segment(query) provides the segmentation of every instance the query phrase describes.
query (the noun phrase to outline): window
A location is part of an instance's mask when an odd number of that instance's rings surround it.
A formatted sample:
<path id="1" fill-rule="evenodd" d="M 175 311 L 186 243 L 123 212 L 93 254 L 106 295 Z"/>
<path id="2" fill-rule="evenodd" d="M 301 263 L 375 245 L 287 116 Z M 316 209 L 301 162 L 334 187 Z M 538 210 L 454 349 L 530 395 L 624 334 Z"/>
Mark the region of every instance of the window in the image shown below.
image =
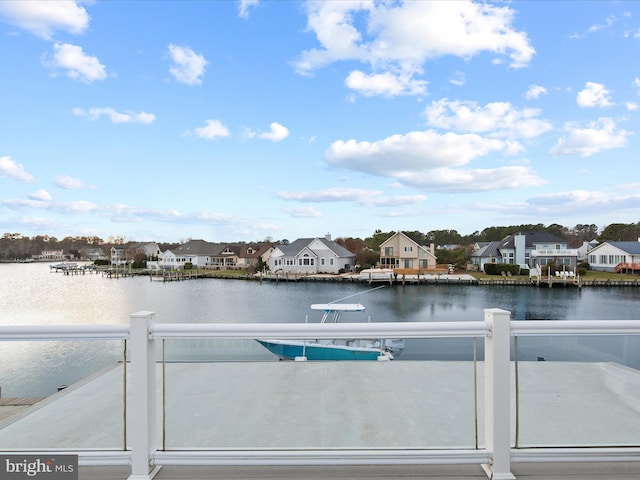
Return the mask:
<path id="1" fill-rule="evenodd" d="M 412 269 L 413 267 L 413 260 L 411 259 L 405 259 L 404 262 L 404 267 L 402 268 L 408 269 Z"/>
<path id="2" fill-rule="evenodd" d="M 314 259 L 310 258 L 308 254 L 305 254 L 304 256 L 298 259 L 298 265 L 301 266 L 313 266 L 314 264 Z"/>
<path id="3" fill-rule="evenodd" d="M 385 247 L 384 250 L 384 255 L 388 257 L 394 256 L 393 255 L 393 247 Z"/>
<path id="4" fill-rule="evenodd" d="M 334 264 L 334 258 L 330 258 L 330 259 L 329 261 L 331 266 L 335 265 Z"/>
<path id="5" fill-rule="evenodd" d="M 413 251 L 413 247 L 411 246 L 405 246 L 404 248 L 404 252 L 411 252 Z"/>
<path id="6" fill-rule="evenodd" d="M 325 264 L 325 258 L 323 258 L 325 257 L 321 258 L 321 261 L 320 263 L 323 267 Z"/>

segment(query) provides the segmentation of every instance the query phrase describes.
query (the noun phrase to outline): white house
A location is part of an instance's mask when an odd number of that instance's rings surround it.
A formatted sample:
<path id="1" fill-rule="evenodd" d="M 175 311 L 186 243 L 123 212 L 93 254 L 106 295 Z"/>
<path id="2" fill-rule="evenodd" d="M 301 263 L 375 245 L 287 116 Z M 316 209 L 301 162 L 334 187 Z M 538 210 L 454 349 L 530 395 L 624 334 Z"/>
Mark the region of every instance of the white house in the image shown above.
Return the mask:
<path id="1" fill-rule="evenodd" d="M 604 242 L 589 251 L 588 256 L 588 261 L 591 269 L 597 271 L 604 271 L 621 273 L 625 272 L 632 273 L 640 272 L 640 238 L 638 241 Z"/>
<path id="2" fill-rule="evenodd" d="M 268 243 L 260 244 L 229 244 L 213 243 L 202 240 L 191 240 L 173 249 L 165 251 L 159 255 L 157 264 L 147 265 L 151 268 L 157 268 L 169 270 L 182 269 L 188 262 L 195 268 L 227 269 L 234 268 L 249 268 L 257 263 L 259 256 L 265 261 L 266 255 L 272 250 L 272 244 Z"/>
<path id="3" fill-rule="evenodd" d="M 40 255 L 39 258 L 42 260 L 63 260 L 66 258 L 64 254 L 63 250 L 43 250 Z"/>
<path id="4" fill-rule="evenodd" d="M 116 265 L 127 264 L 135 261 L 137 256 L 142 255 L 148 259 L 158 257 L 160 254 L 160 249 L 156 242 L 150 242 L 148 243 L 138 243 L 126 246 L 118 247 L 112 247 L 110 250 L 111 264 Z"/>
<path id="5" fill-rule="evenodd" d="M 355 261 L 355 255 L 335 242 L 328 235 L 322 238 L 301 238 L 289 244 L 275 246 L 268 258 L 269 269 L 273 272 L 308 274 L 325 273 L 332 273 L 336 274 L 342 271 L 350 271 Z"/>

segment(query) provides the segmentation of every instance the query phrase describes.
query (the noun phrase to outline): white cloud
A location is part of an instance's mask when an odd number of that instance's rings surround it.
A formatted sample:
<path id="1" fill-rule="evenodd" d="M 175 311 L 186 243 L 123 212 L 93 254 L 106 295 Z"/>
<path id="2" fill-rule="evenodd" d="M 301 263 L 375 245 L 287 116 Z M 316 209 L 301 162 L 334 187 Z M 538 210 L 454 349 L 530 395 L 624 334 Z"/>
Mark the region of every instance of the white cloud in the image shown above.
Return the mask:
<path id="1" fill-rule="evenodd" d="M 466 84 L 466 75 L 462 72 L 456 72 L 450 77 L 449 82 L 452 84 L 456 86 L 462 86 Z"/>
<path id="2" fill-rule="evenodd" d="M 611 15 L 607 17 L 604 24 L 594 24 L 593 26 L 589 27 L 588 31 L 589 33 L 593 33 L 603 29 L 610 28 L 617 20 L 615 16 Z"/>
<path id="3" fill-rule="evenodd" d="M 476 192 L 539 186 L 547 183 L 525 166 L 506 166 L 497 168 L 477 169 L 462 169 L 440 168 L 425 172 L 404 172 L 398 175 L 399 181 L 405 185 L 426 190 L 446 192 Z"/>
<path id="4" fill-rule="evenodd" d="M 542 86 L 536 85 L 531 85 L 528 91 L 526 92 L 525 97 L 528 100 L 535 99 L 539 98 L 542 94 L 547 94 L 548 92 L 546 88 Z"/>
<path id="5" fill-rule="evenodd" d="M 70 202 L 57 202 L 45 201 L 40 198 L 31 198 L 29 200 L 15 199 L 8 199 L 3 201 L 3 204 L 11 208 L 43 208 L 47 210 L 59 213 L 82 213 L 93 212 L 99 210 L 99 206 L 91 202 L 82 200 Z"/>
<path id="6" fill-rule="evenodd" d="M 283 191 L 277 192 L 277 196 L 282 199 L 289 200 L 293 200 L 303 202 L 333 202 L 354 201 L 358 202 L 367 197 L 380 195 L 382 192 L 378 190 L 345 188 L 332 188 L 324 190 L 307 192 L 295 192 Z"/>
<path id="7" fill-rule="evenodd" d="M 283 208 L 282 211 L 290 216 L 294 218 L 317 218 L 322 217 L 322 213 L 313 207 L 306 206 L 308 207 L 287 208 Z"/>
<path id="8" fill-rule="evenodd" d="M 363 206 L 374 206 L 378 207 L 412 205 L 428 200 L 426 195 L 419 195 L 393 196 L 388 197 L 382 196 L 382 192 L 378 190 L 347 188 L 330 188 L 324 190 L 304 192 L 297 192 L 283 191 L 277 192 L 277 196 L 282 199 L 291 201 L 308 202 L 317 202 L 321 203 L 330 202 L 353 202 Z"/>
<path id="9" fill-rule="evenodd" d="M 48 202 L 52 199 L 51 195 L 45 190 L 44 189 L 40 189 L 35 192 L 31 193 L 28 197 L 32 200 L 44 202 Z"/>
<path id="10" fill-rule="evenodd" d="M 298 73 L 305 75 L 334 62 L 349 60 L 359 61 L 371 66 L 372 73 L 351 72 L 347 85 L 369 95 L 375 94 L 392 95 L 399 90 L 405 94 L 422 94 L 425 82 L 412 79 L 417 75 L 422 75 L 424 63 L 435 58 L 453 56 L 468 59 L 483 52 L 490 52 L 500 57 L 509 56 L 511 67 L 516 68 L 527 65 L 535 53 L 525 33 L 514 30 L 512 26 L 514 12 L 507 7 L 461 0 L 453 2 L 310 2 L 306 4 L 309 30 L 314 33 L 321 47 L 303 51 L 294 65 Z"/>
<path id="11" fill-rule="evenodd" d="M 272 122 L 270 125 L 270 130 L 267 132 L 257 133 L 250 131 L 247 132 L 247 136 L 251 138 L 256 137 L 262 139 L 269 140 L 274 142 L 278 142 L 286 139 L 289 135 L 289 130 L 282 125 L 276 122 Z"/>
<path id="12" fill-rule="evenodd" d="M 610 92 L 601 84 L 593 82 L 587 82 L 584 89 L 578 93 L 576 100 L 579 106 L 584 108 L 597 107 L 606 107 L 614 105 L 610 100 Z"/>
<path id="13" fill-rule="evenodd" d="M 106 107 L 102 108 L 90 108 L 88 111 L 81 108 L 74 108 L 72 112 L 74 115 L 87 117 L 91 120 L 98 120 L 100 117 L 105 116 L 109 118 L 112 123 L 138 123 L 147 124 L 151 123 L 156 119 L 155 115 L 144 112 L 133 112 L 128 110 L 124 112 L 118 112 L 110 107 Z"/>
<path id="14" fill-rule="evenodd" d="M 609 191 L 597 191 L 577 190 L 547 194 L 533 197 L 526 200 L 527 207 L 530 211 L 544 213 L 553 211 L 555 215 L 593 215 L 601 213 L 608 214 L 613 211 L 619 214 L 626 211 L 636 212 L 640 203 L 640 194 L 636 193 L 638 188 L 637 184 L 630 192 L 625 191 L 625 186 L 618 186 Z"/>
<path id="15" fill-rule="evenodd" d="M 626 101 L 625 106 L 628 111 L 634 111 L 638 110 L 639 106 L 636 102 L 627 102 Z"/>
<path id="16" fill-rule="evenodd" d="M 11 178 L 23 182 L 28 183 L 34 181 L 34 177 L 30 174 L 25 171 L 23 166 L 15 162 L 8 156 L 2 156 L 0 159 L 0 178 Z"/>
<path id="17" fill-rule="evenodd" d="M 489 103 L 482 107 L 471 101 L 451 101 L 445 98 L 434 102 L 425 108 L 425 115 L 430 126 L 446 129 L 452 129 L 463 132 L 478 133 L 488 133 L 496 137 L 521 138 L 534 138 L 552 129 L 551 123 L 535 118 L 540 114 L 540 110 L 528 108 L 519 110 L 507 102 L 497 102 Z"/>
<path id="18" fill-rule="evenodd" d="M 583 157 L 587 157 L 602 151 L 626 146 L 630 133 L 626 131 L 617 129 L 615 122 L 610 118 L 601 118 L 596 121 L 592 122 L 586 127 L 582 128 L 575 124 L 570 123 L 565 126 L 567 136 L 560 139 L 557 143 L 549 152 L 553 155 L 579 155 Z"/>
<path id="19" fill-rule="evenodd" d="M 351 89 L 360 93 L 365 96 L 369 96 L 382 95 L 392 97 L 402 95 L 410 95 L 425 94 L 427 82 L 413 79 L 407 75 L 401 76 L 388 72 L 373 74 L 367 74 L 357 70 L 351 72 L 345 81 L 346 86 Z"/>
<path id="20" fill-rule="evenodd" d="M 205 72 L 205 68 L 208 62 L 202 55 L 196 54 L 190 47 L 183 47 L 172 44 L 168 46 L 170 58 L 173 63 L 170 67 L 170 73 L 180 82 L 189 85 L 198 85 L 202 83 L 202 78 Z"/>
<path id="21" fill-rule="evenodd" d="M 230 136 L 230 133 L 226 126 L 223 125 L 220 121 L 216 120 L 205 120 L 206 126 L 197 128 L 194 131 L 195 135 L 200 138 L 209 139 L 209 140 L 214 139 L 218 137 L 226 137 Z"/>
<path id="22" fill-rule="evenodd" d="M 44 57 L 42 63 L 49 68 L 60 68 L 66 70 L 66 75 L 71 78 L 89 83 L 98 80 L 102 80 L 107 77 L 105 66 L 100 63 L 97 57 L 86 55 L 81 47 L 65 43 L 57 43 L 53 46 L 54 50 L 52 58 Z"/>
<path id="23" fill-rule="evenodd" d="M 452 133 L 440 134 L 430 130 L 410 132 L 404 135 L 394 135 L 375 142 L 349 140 L 345 141 L 340 140 L 332 143 L 326 153 L 327 161 L 334 166 L 384 176 L 394 176 L 401 172 L 427 170 L 442 167 L 460 166 L 489 153 L 505 149 L 505 143 L 499 140 L 489 139 L 473 134 L 458 134 Z"/>
<path id="24" fill-rule="evenodd" d="M 0 2 L 0 16 L 4 16 L 12 23 L 46 40 L 50 40 L 55 30 L 62 30 L 74 34 L 82 34 L 89 25 L 89 16 L 84 8 L 78 5 L 83 2 L 64 0 L 35 0 L 23 1 L 5 0 Z"/>
<path id="25" fill-rule="evenodd" d="M 249 16 L 249 9 L 258 5 L 259 1 L 260 0 L 241 0 L 239 1 L 238 12 L 238 16 L 246 20 Z"/>
<path id="26" fill-rule="evenodd" d="M 93 186 L 87 185 L 81 180 L 77 178 L 71 176 L 65 175 L 61 175 L 56 178 L 55 184 L 59 187 L 70 190 L 77 189 L 96 188 Z"/>
<path id="27" fill-rule="evenodd" d="M 474 160 L 494 152 L 508 153 L 517 149 L 512 142 L 486 138 L 475 134 L 438 133 L 429 130 L 408 133 L 404 135 L 393 135 L 377 142 L 335 141 L 325 153 L 328 163 L 334 167 L 348 169 L 372 175 L 396 179 L 400 184 L 426 190 L 467 192 L 541 185 L 545 183 L 526 166 L 512 166 L 489 169 L 462 169 L 461 167 Z"/>

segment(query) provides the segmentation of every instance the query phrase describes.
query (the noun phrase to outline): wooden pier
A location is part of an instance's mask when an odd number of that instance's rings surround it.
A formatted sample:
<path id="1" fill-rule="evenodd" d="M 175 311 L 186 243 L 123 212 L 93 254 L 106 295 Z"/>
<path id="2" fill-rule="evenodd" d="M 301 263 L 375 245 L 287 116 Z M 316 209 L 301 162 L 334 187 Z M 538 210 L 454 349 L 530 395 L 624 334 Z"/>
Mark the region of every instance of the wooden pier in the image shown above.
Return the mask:
<path id="1" fill-rule="evenodd" d="M 161 271 L 157 273 L 150 273 L 150 281 L 160 281 L 164 282 L 171 281 L 180 281 L 201 278 L 204 276 L 198 274 L 197 270 L 168 270 L 166 271 Z"/>

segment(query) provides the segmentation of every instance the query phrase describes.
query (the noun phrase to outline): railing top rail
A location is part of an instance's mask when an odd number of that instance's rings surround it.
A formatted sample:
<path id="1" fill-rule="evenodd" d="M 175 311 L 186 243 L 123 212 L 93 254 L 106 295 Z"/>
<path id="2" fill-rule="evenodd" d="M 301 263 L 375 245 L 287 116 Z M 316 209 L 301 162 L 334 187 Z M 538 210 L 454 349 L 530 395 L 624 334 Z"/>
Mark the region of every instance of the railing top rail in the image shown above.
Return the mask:
<path id="1" fill-rule="evenodd" d="M 640 320 L 566 320 L 560 321 L 538 320 L 531 320 L 527 321 L 511 321 L 511 334 L 514 336 L 548 336 L 571 335 L 636 335 L 640 334 Z"/>
<path id="2" fill-rule="evenodd" d="M 5 340 L 10 340 L 14 341 L 21 340 L 121 340 L 129 338 L 129 325 L 0 325 L 0 341 Z"/>
<path id="3" fill-rule="evenodd" d="M 192 338 L 203 337 L 231 339 L 279 338 L 284 339 L 302 339 L 311 338 L 324 339 L 347 338 L 422 338 L 445 337 L 484 337 L 490 335 L 490 328 L 485 321 L 466 321 L 462 322 L 394 322 L 372 323 L 304 324 L 290 323 L 247 323 L 235 324 L 229 323 L 213 324 L 167 323 L 151 324 L 149 331 L 150 338 Z M 640 320 L 569 320 L 559 321 L 539 320 L 511 321 L 511 335 L 516 336 L 617 335 L 640 335 Z M 129 338 L 129 325 L 0 325 L 0 340 L 120 340 Z"/>
<path id="4" fill-rule="evenodd" d="M 489 335 L 489 326 L 483 321 L 465 322 L 404 322 L 313 324 L 283 323 L 201 324 L 167 323 L 155 324 L 150 327 L 150 337 L 155 338 L 187 338 L 206 337 L 230 339 L 243 339 L 268 338 L 288 339 L 385 338 L 418 338 L 441 337 L 483 337 Z"/>

